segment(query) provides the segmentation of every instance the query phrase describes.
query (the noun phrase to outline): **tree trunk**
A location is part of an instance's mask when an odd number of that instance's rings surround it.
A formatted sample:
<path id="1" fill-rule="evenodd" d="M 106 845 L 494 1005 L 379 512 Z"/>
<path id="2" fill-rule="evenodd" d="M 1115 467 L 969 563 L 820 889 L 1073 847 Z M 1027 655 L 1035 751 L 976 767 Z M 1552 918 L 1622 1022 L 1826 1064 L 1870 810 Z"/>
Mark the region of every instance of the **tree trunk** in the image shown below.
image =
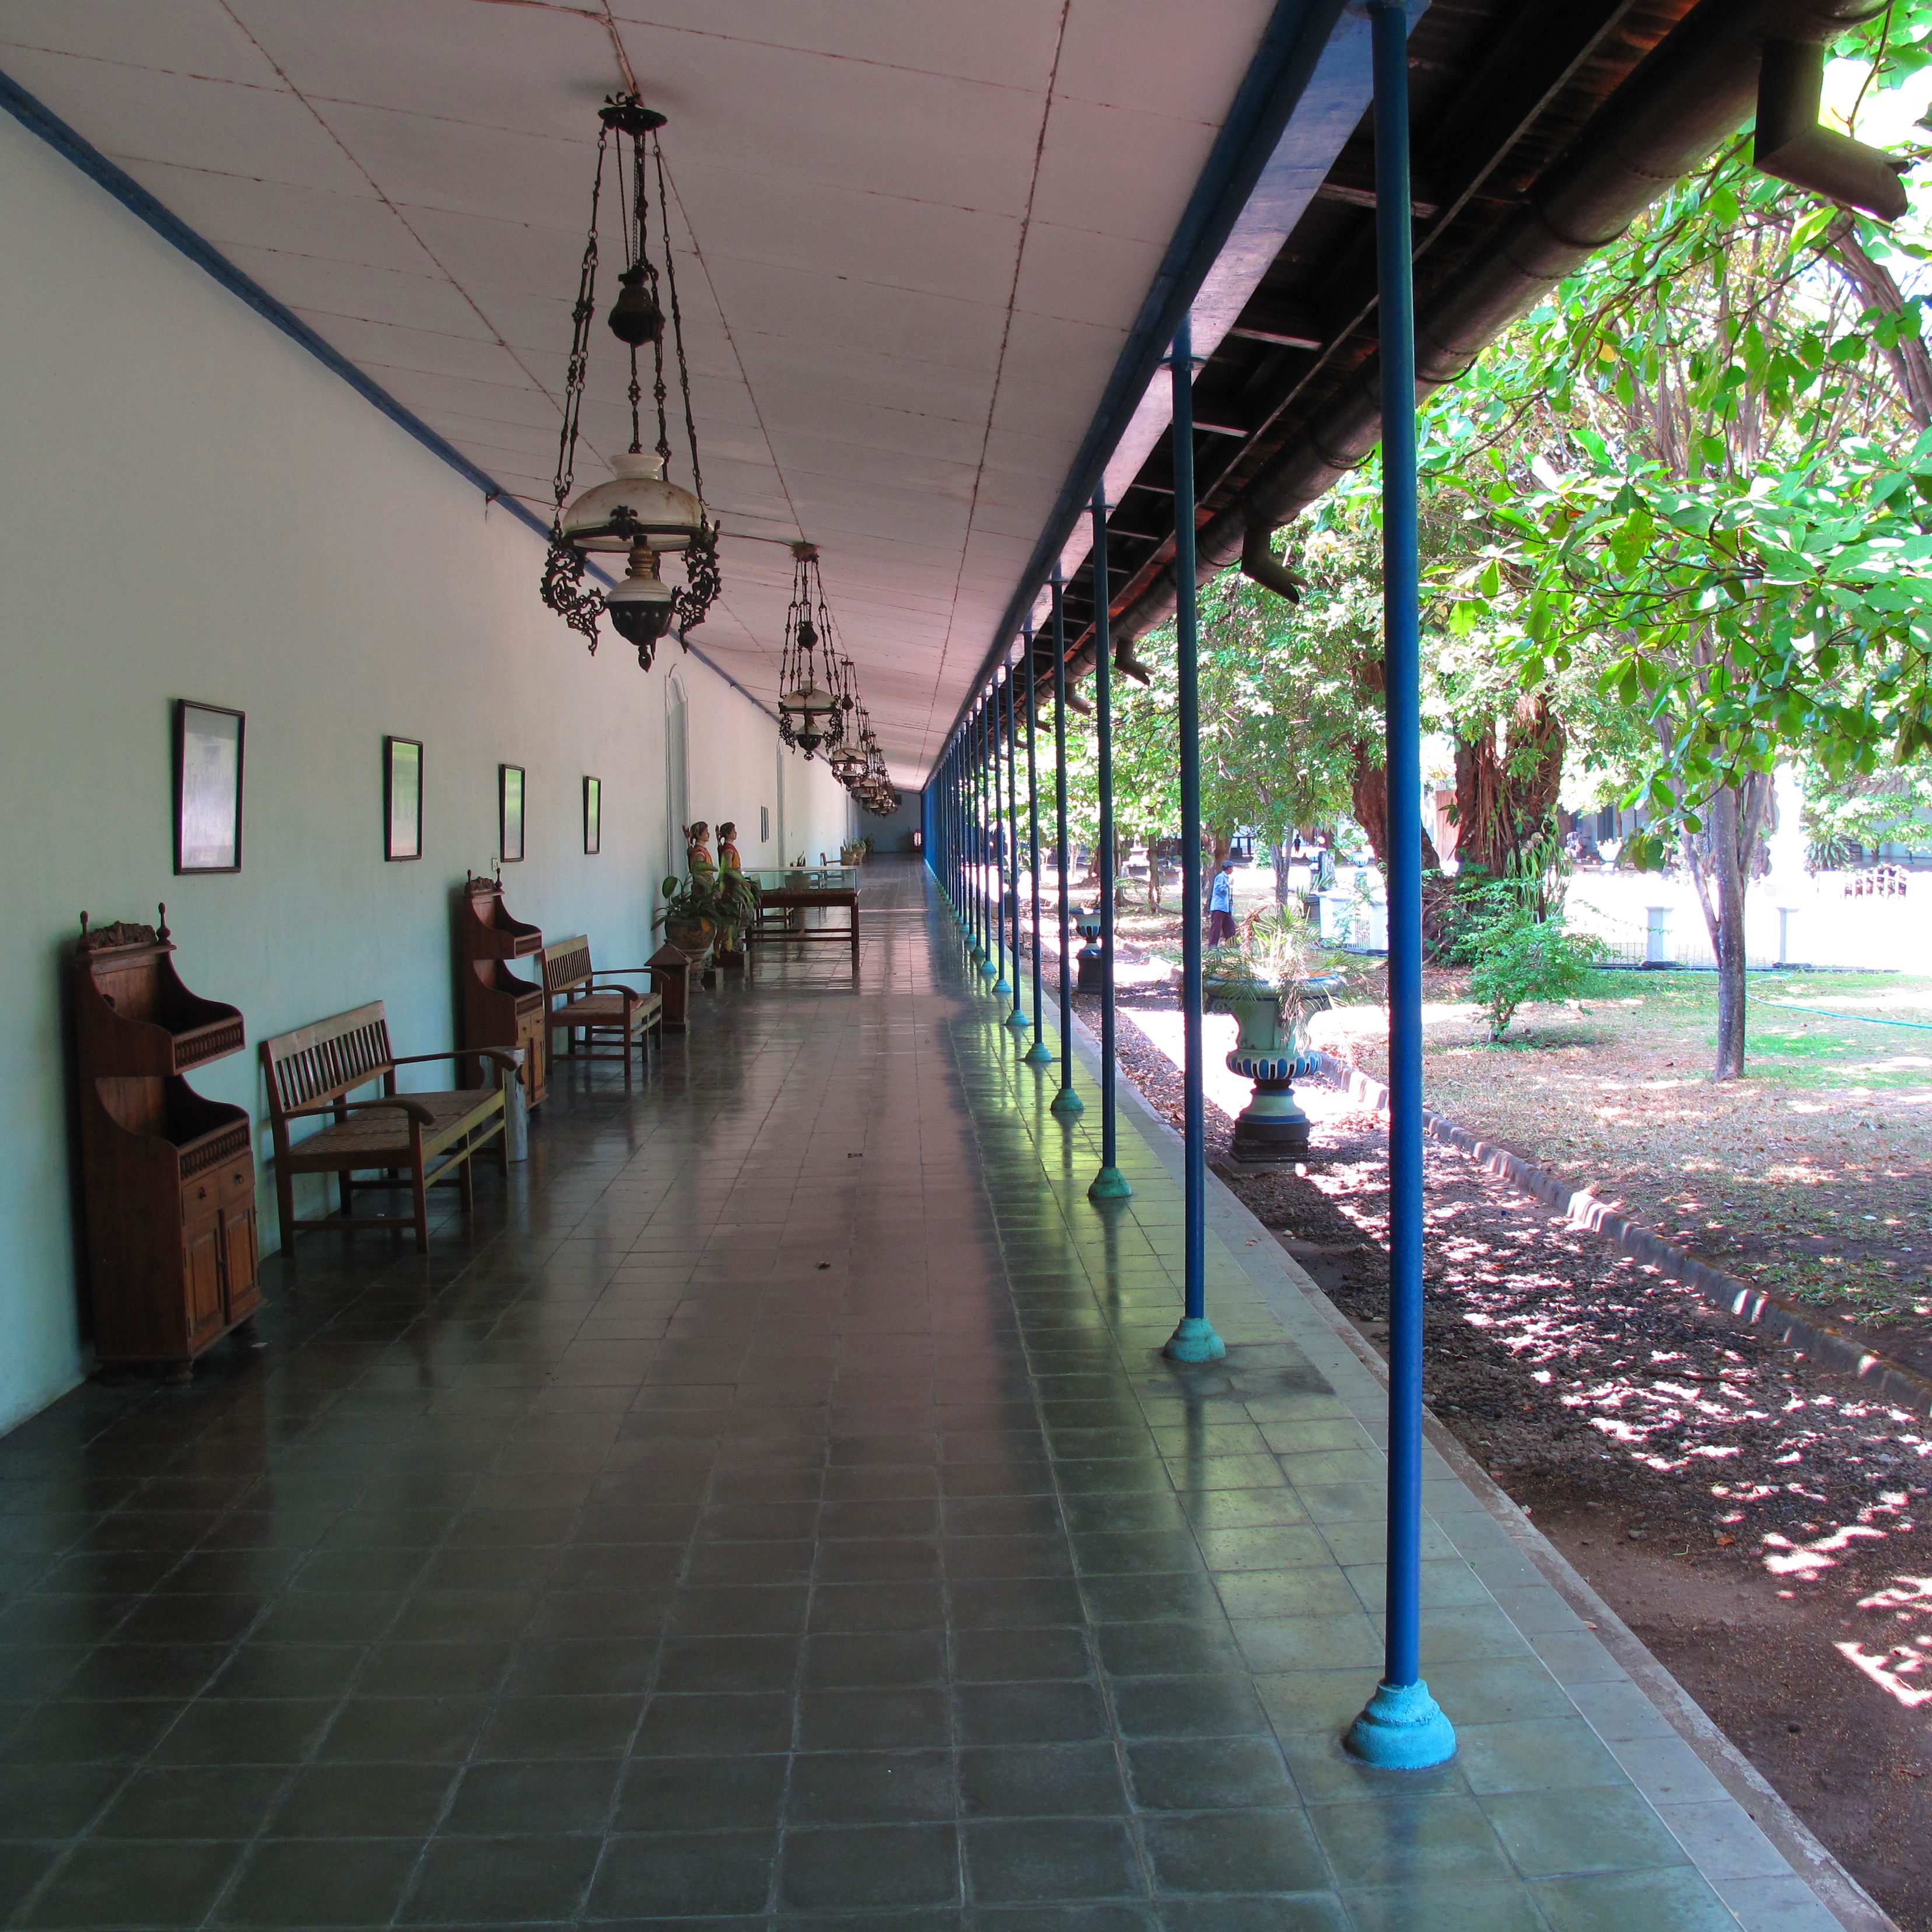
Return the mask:
<path id="1" fill-rule="evenodd" d="M 1847 214 L 1834 225 L 1826 238 L 1826 251 L 1868 308 L 1891 316 L 1904 314 L 1906 302 L 1888 268 L 1868 254 L 1858 242 L 1855 218 Z M 1881 350 L 1892 372 L 1906 409 L 1920 430 L 1932 426 L 1932 358 L 1923 339 L 1916 333 L 1901 333 L 1894 344 Z"/>
<path id="2" fill-rule="evenodd" d="M 1366 741 L 1356 744 L 1351 784 L 1352 814 L 1367 837 L 1376 860 L 1386 877 L 1389 847 L 1387 776 L 1380 746 Z M 1441 862 L 1435 845 L 1425 829 L 1418 824 L 1416 832 L 1420 841 L 1424 871 L 1439 872 Z"/>
<path id="3" fill-rule="evenodd" d="M 1456 736 L 1455 759 L 1457 856 L 1461 866 L 1503 878 L 1529 848 L 1547 836 L 1558 793 L 1566 742 L 1563 726 L 1544 696 L 1521 699 L 1504 727 L 1502 720 L 1469 738 Z"/>
<path id="4" fill-rule="evenodd" d="M 1277 906 L 1284 911 L 1288 908 L 1292 890 L 1288 846 L 1285 842 L 1276 840 L 1270 844 L 1270 850 L 1276 886 Z"/>
<path id="5" fill-rule="evenodd" d="M 1748 889 L 1755 872 L 1767 818 L 1772 782 L 1767 776 L 1754 773 L 1740 787 L 1725 788 L 1713 795 L 1703 810 L 1706 830 L 1684 841 L 1684 856 L 1696 888 L 1718 967 L 1718 1006 L 1713 1078 L 1721 1082 L 1742 1076 L 1745 1069 L 1748 1001 L 1744 922 Z"/>

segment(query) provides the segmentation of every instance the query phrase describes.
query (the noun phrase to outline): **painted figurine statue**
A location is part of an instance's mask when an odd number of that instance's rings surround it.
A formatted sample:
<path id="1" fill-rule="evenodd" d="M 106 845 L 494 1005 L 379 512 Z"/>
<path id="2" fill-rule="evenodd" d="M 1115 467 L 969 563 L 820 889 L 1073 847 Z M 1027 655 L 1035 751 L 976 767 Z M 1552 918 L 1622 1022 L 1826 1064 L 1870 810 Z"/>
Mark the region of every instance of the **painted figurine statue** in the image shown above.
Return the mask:
<path id="1" fill-rule="evenodd" d="M 687 867 L 689 874 L 709 873 L 715 869 L 709 846 L 709 826 L 707 821 L 698 820 L 683 829 L 687 843 Z"/>
<path id="2" fill-rule="evenodd" d="M 718 862 L 720 869 L 731 872 L 742 871 L 741 856 L 735 843 L 735 823 L 721 820 L 718 827 L 719 844 Z"/>

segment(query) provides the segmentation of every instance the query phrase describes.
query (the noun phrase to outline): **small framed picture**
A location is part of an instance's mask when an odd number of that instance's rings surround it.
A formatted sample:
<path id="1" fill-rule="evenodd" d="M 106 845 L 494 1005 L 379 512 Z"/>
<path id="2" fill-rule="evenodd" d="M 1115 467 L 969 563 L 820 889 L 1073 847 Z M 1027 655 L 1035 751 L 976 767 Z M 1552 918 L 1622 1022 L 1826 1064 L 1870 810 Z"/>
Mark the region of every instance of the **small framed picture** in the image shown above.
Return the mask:
<path id="1" fill-rule="evenodd" d="M 769 842 L 770 837 L 770 814 L 769 806 L 761 805 L 760 808 L 760 842 Z"/>
<path id="2" fill-rule="evenodd" d="M 596 855 L 601 851 L 601 778 L 587 775 L 583 779 L 584 850 L 586 855 Z"/>
<path id="3" fill-rule="evenodd" d="M 525 824 L 525 768 L 503 764 L 500 766 L 500 856 L 503 862 L 520 862 L 524 858 Z"/>
<path id="4" fill-rule="evenodd" d="M 385 737 L 384 804 L 386 830 L 386 859 L 390 861 L 415 860 L 422 857 L 423 747 L 422 742 L 392 736 Z"/>
<path id="5" fill-rule="evenodd" d="M 175 872 L 178 874 L 239 872 L 242 860 L 244 712 L 182 699 L 176 704 L 175 742 Z"/>

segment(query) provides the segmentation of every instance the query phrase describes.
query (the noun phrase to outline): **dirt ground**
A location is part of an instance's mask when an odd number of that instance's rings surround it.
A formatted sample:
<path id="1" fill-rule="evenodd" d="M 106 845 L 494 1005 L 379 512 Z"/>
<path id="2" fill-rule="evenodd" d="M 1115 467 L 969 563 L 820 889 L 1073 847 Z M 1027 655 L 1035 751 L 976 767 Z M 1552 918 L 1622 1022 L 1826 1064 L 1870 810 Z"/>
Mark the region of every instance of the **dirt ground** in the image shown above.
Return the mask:
<path id="1" fill-rule="evenodd" d="M 1889 1352 L 1932 1358 L 1932 980 L 1888 975 L 1754 975 L 1746 1079 L 1718 1086 L 1707 1078 L 1716 1000 L 1712 974 L 1602 972 L 1579 1006 L 1526 1007 L 1504 1044 L 1492 1046 L 1457 976 L 1431 973 L 1425 1018 L 1428 1102 L 1447 1116 L 1588 1183 L 1609 1204 L 1715 1265 L 1872 1328 Z M 1385 1065 L 1384 1020 L 1379 1010 L 1358 1006 L 1321 1016 L 1314 1029 L 1319 1042 L 1372 1072 Z"/>
<path id="2" fill-rule="evenodd" d="M 1691 1295 L 1546 1211 L 1449 1149 L 1429 1150 L 1425 1392 L 1431 1406 L 1907 1932 L 1931 1932 L 1932 1718 L 1932 1433 L 1924 1422 L 1708 1312 Z M 1313 1155 L 1300 1171 L 1236 1178 L 1236 1190 L 1373 1343 L 1387 1336 L 1386 1168 L 1382 1124 L 1331 1089 L 1310 1084 L 1300 1094 L 1316 1121 Z M 1160 1110 L 1178 1120 L 1180 1082 L 1172 1063 L 1132 1025 L 1122 1027 L 1123 1066 Z M 1171 1004 L 1171 994 L 1149 985 L 1124 995 L 1123 1008 Z M 1483 1054 L 1482 1066 L 1544 1066 L 1546 1058 Z M 1214 1152 L 1224 1150 L 1231 1122 L 1210 1106 Z"/>

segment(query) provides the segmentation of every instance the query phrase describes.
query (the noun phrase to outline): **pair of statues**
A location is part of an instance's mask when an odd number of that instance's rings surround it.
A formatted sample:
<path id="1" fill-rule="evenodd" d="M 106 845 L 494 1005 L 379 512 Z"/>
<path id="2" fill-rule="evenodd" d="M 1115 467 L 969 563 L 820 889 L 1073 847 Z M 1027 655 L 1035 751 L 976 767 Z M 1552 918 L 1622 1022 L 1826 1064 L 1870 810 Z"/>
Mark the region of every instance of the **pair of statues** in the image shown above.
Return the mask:
<path id="1" fill-rule="evenodd" d="M 732 872 L 742 870 L 741 858 L 735 843 L 735 823 L 722 820 L 718 824 L 719 853 L 715 867 L 709 848 L 710 826 L 706 821 L 699 820 L 682 829 L 687 841 L 687 866 L 692 875 L 718 869 Z"/>

